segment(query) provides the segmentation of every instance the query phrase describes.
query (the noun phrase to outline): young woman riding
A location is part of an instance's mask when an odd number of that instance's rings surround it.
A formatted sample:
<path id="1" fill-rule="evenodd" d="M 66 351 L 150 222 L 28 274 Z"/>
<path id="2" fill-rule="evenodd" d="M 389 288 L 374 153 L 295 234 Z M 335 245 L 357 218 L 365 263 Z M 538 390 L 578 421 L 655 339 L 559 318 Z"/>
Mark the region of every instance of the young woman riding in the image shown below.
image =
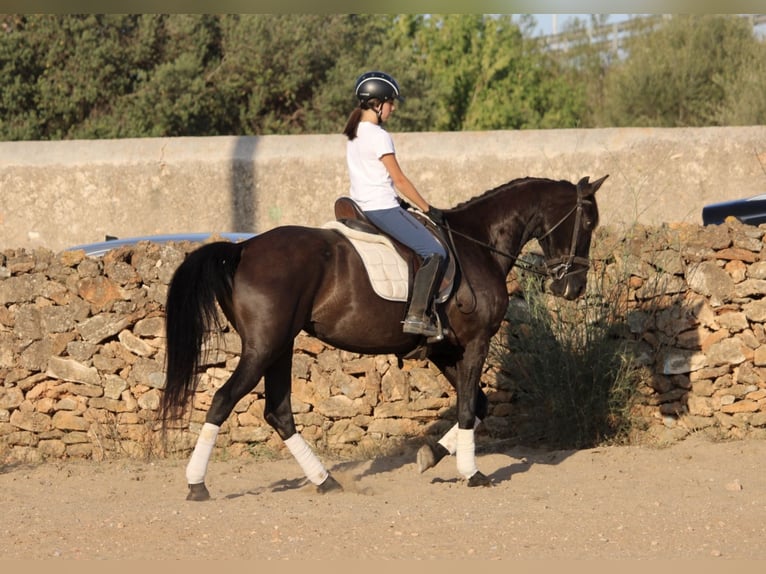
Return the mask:
<path id="1" fill-rule="evenodd" d="M 350 195 L 369 219 L 379 228 L 401 243 L 409 247 L 422 258 L 422 263 L 415 276 L 411 300 L 403 325 L 403 332 L 431 337 L 440 335 L 437 325 L 428 312 L 434 295 L 441 281 L 446 254 L 443 247 L 419 221 L 402 206 L 397 192 L 437 224 L 443 224 L 443 213 L 428 204 L 398 164 L 392 137 L 382 126 L 389 119 L 396 108 L 396 102 L 404 100 L 394 78 L 383 72 L 371 71 L 363 74 L 356 81 L 355 90 L 358 106 L 350 115 L 343 132 L 347 137 L 347 162 L 350 179 Z"/>

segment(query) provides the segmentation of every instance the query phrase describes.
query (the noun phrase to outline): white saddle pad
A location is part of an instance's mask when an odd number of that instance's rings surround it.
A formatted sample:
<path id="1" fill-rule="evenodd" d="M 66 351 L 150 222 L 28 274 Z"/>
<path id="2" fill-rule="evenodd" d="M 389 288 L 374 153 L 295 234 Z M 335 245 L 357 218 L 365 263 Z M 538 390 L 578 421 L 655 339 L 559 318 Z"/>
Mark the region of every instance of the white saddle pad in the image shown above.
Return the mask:
<path id="1" fill-rule="evenodd" d="M 384 299 L 395 301 L 407 301 L 409 288 L 409 271 L 407 263 L 397 252 L 390 239 L 383 235 L 367 233 L 350 228 L 337 221 L 331 221 L 322 226 L 324 228 L 337 230 L 347 237 L 358 252 L 363 261 L 375 292 Z"/>

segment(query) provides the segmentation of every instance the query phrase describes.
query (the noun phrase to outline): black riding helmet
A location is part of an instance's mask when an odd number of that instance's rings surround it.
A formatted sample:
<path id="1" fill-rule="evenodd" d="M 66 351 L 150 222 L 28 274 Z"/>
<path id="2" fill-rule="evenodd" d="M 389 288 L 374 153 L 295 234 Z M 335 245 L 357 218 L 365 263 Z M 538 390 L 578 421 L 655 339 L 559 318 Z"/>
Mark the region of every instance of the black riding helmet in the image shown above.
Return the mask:
<path id="1" fill-rule="evenodd" d="M 393 77 L 385 73 L 377 71 L 371 71 L 360 75 L 356 82 L 355 90 L 355 94 L 361 104 L 365 104 L 371 99 L 376 99 L 382 102 L 395 100 L 402 101 L 405 99 L 400 93 L 399 85 Z"/>

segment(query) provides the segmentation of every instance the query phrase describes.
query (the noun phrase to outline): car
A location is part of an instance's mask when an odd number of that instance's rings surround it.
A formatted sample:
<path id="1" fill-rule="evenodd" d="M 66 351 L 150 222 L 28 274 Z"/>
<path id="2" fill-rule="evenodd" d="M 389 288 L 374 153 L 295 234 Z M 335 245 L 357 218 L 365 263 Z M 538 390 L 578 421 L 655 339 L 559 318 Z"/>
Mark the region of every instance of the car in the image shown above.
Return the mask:
<path id="1" fill-rule="evenodd" d="M 711 225 L 723 223 L 727 217 L 733 217 L 743 223 L 753 225 L 759 225 L 766 222 L 766 194 L 762 194 L 743 199 L 729 201 L 707 205 L 703 207 L 702 214 L 703 225 Z"/>
<path id="2" fill-rule="evenodd" d="M 219 233 L 189 233 L 167 234 L 121 238 L 107 236 L 105 241 L 78 245 L 68 248 L 64 251 L 71 251 L 84 250 L 87 256 L 98 257 L 114 249 L 127 245 L 133 245 L 142 241 L 147 241 L 155 243 L 180 242 L 184 241 L 197 242 L 202 243 L 213 237 L 224 239 L 234 242 L 237 242 L 249 239 L 255 236 L 255 233 L 235 232 L 221 232 Z"/>

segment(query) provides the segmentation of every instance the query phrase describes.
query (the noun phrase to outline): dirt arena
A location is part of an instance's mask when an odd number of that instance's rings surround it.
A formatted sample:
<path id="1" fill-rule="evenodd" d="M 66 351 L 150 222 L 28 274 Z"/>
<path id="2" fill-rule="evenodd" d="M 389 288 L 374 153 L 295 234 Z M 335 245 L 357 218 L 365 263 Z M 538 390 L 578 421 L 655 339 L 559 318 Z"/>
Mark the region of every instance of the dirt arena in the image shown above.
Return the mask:
<path id="1" fill-rule="evenodd" d="M 0 466 L 0 498 L 3 516 L 0 526 L 0 556 L 4 559 L 445 559 L 766 559 L 766 441 L 709 442 L 695 437 L 667 448 L 609 447 L 578 451 L 541 452 L 516 448 L 477 454 L 478 467 L 494 481 L 491 488 L 468 488 L 457 476 L 454 457 L 419 475 L 412 454 L 359 462 L 325 461 L 345 491 L 319 496 L 292 459 L 269 461 L 241 460 L 211 461 L 207 483 L 213 499 L 206 502 L 186 502 L 185 460 L 83 462 L 50 462 L 42 465 L 8 464 Z"/>

